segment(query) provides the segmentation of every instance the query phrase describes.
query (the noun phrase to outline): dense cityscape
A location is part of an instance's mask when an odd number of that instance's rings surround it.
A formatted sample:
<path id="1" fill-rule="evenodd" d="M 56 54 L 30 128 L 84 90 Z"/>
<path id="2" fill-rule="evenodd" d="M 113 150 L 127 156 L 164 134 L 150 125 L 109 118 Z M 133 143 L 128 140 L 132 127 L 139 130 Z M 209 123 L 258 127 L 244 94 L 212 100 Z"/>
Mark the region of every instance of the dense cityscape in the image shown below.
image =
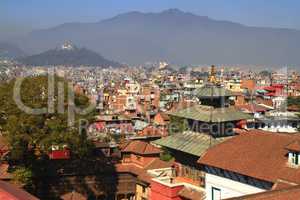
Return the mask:
<path id="1" fill-rule="evenodd" d="M 96 51 L 84 47 L 68 33 L 68 38 L 54 47 L 38 53 L 11 55 L 14 48 L 0 47 L 0 61 L 0 200 L 222 200 L 300 200 L 300 76 L 299 65 L 263 64 L 182 64 L 158 58 L 145 63 L 135 64 L 107 59 Z M 161 12 L 167 16 L 182 15 L 178 9 Z"/>

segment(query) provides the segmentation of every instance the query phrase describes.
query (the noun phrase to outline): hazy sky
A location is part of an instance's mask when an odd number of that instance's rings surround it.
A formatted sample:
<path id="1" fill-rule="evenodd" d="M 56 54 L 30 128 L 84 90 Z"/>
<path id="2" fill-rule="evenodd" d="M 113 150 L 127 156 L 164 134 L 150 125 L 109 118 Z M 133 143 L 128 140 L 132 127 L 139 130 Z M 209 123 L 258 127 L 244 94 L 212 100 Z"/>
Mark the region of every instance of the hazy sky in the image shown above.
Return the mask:
<path id="1" fill-rule="evenodd" d="M 118 14 L 130 11 L 157 12 L 171 8 L 176 8 L 204 16 L 208 16 L 213 19 L 228 20 L 252 26 L 262 26 L 300 29 L 300 0 L 0 0 L 0 36 L 14 35 L 35 29 L 46 28 L 67 22 L 95 22 L 105 18 L 108 18 Z"/>

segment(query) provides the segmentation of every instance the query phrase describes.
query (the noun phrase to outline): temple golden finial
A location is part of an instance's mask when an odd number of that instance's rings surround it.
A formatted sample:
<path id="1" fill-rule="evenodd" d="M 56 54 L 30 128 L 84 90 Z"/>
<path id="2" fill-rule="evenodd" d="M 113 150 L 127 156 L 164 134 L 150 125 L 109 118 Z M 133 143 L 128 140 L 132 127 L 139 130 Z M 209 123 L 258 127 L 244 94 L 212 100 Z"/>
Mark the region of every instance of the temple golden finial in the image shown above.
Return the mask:
<path id="1" fill-rule="evenodd" d="M 209 78 L 209 82 L 213 83 L 214 84 L 218 83 L 217 82 L 216 77 L 216 70 L 214 65 L 212 65 L 211 68 L 211 70 Z"/>

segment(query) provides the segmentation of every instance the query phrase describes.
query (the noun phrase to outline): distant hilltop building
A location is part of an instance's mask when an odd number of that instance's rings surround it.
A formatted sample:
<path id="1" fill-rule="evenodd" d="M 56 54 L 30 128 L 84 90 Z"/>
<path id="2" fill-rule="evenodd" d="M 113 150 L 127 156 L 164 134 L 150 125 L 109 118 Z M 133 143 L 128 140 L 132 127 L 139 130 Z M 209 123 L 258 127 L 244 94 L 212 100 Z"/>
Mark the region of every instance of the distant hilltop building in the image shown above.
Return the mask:
<path id="1" fill-rule="evenodd" d="M 73 50 L 74 49 L 74 45 L 69 41 L 66 41 L 61 47 L 62 50 Z"/>
<path id="2" fill-rule="evenodd" d="M 166 62 L 159 62 L 159 69 L 163 69 L 167 67 L 169 64 Z"/>

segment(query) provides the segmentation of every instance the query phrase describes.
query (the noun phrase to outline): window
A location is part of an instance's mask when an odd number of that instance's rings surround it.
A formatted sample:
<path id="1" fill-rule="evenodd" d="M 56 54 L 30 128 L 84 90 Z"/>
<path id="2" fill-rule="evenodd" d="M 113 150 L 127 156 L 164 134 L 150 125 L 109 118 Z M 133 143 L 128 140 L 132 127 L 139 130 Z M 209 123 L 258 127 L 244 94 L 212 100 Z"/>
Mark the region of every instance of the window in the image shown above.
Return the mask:
<path id="1" fill-rule="evenodd" d="M 292 123 L 292 127 L 295 128 L 297 128 L 297 123 L 293 122 L 295 123 Z"/>
<path id="2" fill-rule="evenodd" d="M 212 200 L 221 200 L 221 189 L 220 189 L 213 187 L 212 188 Z"/>
<path id="3" fill-rule="evenodd" d="M 201 187 L 205 188 L 205 177 L 203 176 L 201 176 L 199 180 L 200 184 Z"/>
<path id="4" fill-rule="evenodd" d="M 292 159 L 292 164 L 297 165 L 299 165 L 298 153 L 293 153 L 295 152 L 291 153 Z"/>

